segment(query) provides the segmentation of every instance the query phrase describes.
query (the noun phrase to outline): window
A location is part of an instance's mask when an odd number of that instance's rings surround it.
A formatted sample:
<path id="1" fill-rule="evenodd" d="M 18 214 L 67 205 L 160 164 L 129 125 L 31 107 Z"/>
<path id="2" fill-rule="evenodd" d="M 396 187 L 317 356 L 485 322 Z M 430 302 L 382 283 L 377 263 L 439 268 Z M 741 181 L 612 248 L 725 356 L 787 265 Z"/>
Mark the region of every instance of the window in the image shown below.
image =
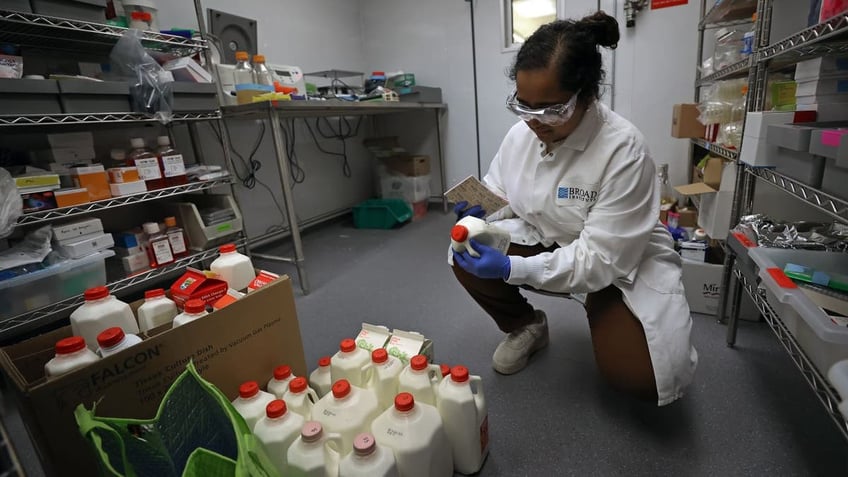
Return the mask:
<path id="1" fill-rule="evenodd" d="M 503 0 L 505 48 L 516 48 L 540 26 L 555 20 L 557 16 L 557 0 Z"/>

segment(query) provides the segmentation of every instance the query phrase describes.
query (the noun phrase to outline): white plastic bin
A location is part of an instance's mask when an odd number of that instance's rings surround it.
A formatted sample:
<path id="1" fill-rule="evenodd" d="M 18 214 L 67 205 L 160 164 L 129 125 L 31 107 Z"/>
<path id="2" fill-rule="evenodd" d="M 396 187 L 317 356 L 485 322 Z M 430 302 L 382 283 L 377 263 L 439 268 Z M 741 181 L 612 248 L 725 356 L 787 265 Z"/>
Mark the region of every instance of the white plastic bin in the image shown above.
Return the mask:
<path id="1" fill-rule="evenodd" d="M 0 320 L 33 310 L 83 293 L 87 288 L 106 285 L 106 278 L 105 259 L 114 255 L 114 251 L 106 250 L 79 259 L 65 261 L 41 270 L 9 279 L 0 282 Z"/>
<path id="2" fill-rule="evenodd" d="M 810 267 L 823 272 L 844 272 L 848 267 L 848 254 L 804 250 L 782 249 L 758 247 L 750 250 L 750 255 L 759 268 L 759 274 L 762 284 L 766 290 L 769 302 L 797 340 L 800 346 L 822 374 L 826 373 L 830 366 L 837 361 L 848 358 L 848 327 L 840 326 L 831 321 L 827 314 L 809 298 L 801 289 L 781 286 L 768 270 L 776 268 L 782 271 L 787 263 L 793 263 Z"/>

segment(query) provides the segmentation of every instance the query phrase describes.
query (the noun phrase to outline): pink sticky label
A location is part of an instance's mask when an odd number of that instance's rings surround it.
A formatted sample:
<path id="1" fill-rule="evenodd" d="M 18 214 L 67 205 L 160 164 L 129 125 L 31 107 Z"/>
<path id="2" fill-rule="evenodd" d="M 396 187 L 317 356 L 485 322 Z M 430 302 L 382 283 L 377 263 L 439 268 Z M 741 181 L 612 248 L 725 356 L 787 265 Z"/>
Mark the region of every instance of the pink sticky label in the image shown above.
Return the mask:
<path id="1" fill-rule="evenodd" d="M 826 130 L 822 132 L 821 139 L 821 144 L 832 147 L 839 147 L 840 141 L 842 136 L 848 133 L 848 129 L 835 129 L 831 130 Z"/>

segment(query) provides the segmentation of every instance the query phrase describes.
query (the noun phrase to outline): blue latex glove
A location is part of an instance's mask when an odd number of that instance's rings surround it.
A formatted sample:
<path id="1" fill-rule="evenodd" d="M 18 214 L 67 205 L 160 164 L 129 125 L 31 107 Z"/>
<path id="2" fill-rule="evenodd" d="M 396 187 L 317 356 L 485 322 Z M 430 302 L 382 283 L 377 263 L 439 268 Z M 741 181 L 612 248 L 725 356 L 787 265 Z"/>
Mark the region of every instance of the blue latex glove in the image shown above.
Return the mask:
<path id="1" fill-rule="evenodd" d="M 485 217 L 486 211 L 479 205 L 475 205 L 471 207 L 468 207 L 468 201 L 461 201 L 456 204 L 453 210 L 456 215 L 458 220 L 470 215 L 481 219 Z"/>
<path id="2" fill-rule="evenodd" d="M 498 250 L 488 246 L 481 244 L 472 238 L 469 242 L 472 248 L 480 254 L 480 257 L 473 257 L 466 250 L 460 253 L 454 252 L 454 259 L 455 263 L 468 272 L 480 278 L 487 279 L 501 279 L 506 280 L 509 276 L 511 269 L 510 259 Z"/>

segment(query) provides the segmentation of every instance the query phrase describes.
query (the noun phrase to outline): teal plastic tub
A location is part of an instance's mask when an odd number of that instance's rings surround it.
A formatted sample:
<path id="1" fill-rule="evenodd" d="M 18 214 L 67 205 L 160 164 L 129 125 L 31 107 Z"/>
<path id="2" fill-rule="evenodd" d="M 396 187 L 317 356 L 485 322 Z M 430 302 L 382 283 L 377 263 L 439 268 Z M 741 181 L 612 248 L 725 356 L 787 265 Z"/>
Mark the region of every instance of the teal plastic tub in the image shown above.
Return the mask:
<path id="1" fill-rule="evenodd" d="M 400 199 L 369 199 L 353 207 L 353 212 L 354 224 L 356 228 L 381 229 L 390 229 L 411 219 L 412 217 L 412 209 L 406 202 Z"/>

